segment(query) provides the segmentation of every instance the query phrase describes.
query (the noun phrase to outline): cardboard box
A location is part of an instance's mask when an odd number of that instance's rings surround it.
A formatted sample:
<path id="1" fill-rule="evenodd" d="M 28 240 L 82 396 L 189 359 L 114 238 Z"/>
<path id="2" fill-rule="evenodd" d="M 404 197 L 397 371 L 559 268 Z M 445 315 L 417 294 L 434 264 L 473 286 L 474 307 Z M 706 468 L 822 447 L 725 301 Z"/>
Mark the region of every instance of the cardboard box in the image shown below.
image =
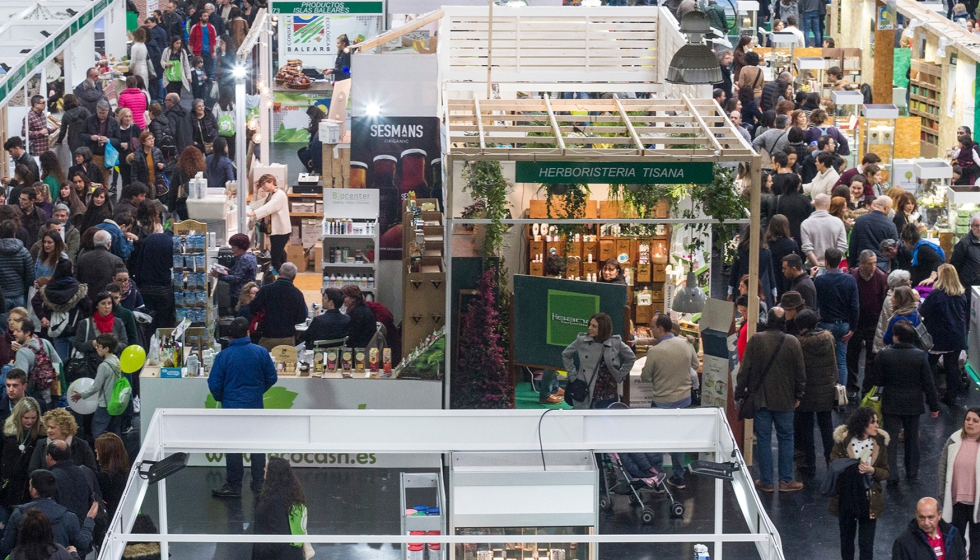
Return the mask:
<path id="1" fill-rule="evenodd" d="M 323 251 L 321 242 L 316 242 L 307 249 L 307 256 L 308 260 L 313 262 L 313 272 L 321 272 L 323 268 L 322 266 L 323 260 Z"/>
<path id="2" fill-rule="evenodd" d="M 300 225 L 292 225 L 291 228 L 292 230 L 290 240 L 290 245 L 301 245 L 302 243 L 301 233 L 301 229 Z"/>
<path id="3" fill-rule="evenodd" d="M 313 213 L 315 210 L 315 203 L 311 202 L 292 202 L 291 205 L 291 212 L 298 213 Z"/>
<path id="4" fill-rule="evenodd" d="M 302 245 L 287 245 L 286 250 L 286 260 L 294 264 L 297 268 L 299 272 L 303 272 L 307 271 L 308 265 L 305 249 Z"/>

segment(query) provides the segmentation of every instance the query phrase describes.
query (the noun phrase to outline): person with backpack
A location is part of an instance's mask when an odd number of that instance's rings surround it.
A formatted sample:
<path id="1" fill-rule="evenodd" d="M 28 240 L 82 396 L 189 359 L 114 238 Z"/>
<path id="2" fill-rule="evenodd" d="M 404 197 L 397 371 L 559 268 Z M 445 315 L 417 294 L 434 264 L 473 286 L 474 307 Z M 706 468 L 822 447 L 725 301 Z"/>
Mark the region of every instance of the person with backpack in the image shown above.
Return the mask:
<path id="1" fill-rule="evenodd" d="M 40 287 L 31 302 L 34 311 L 41 323 L 41 335 L 51 341 L 62 361 L 70 359 L 72 341 L 76 333 L 76 327 L 88 313 L 88 286 L 80 283 L 73 277 L 73 265 L 69 259 L 61 258 L 55 267 L 55 271 L 48 283 Z"/>
<path id="2" fill-rule="evenodd" d="M 125 403 L 122 407 L 124 411 L 129 399 L 128 391 L 124 396 L 121 388 L 117 387 L 117 382 L 121 380 L 126 383 L 121 371 L 119 358 L 113 353 L 119 343 L 117 337 L 110 333 L 99 333 L 94 342 L 94 347 L 102 361 L 98 368 L 94 384 L 87 391 L 74 391 L 70 396 L 71 401 L 75 402 L 98 394 L 98 405 L 92 421 L 92 437 L 97 438 L 103 433 L 109 431 L 118 435 L 121 431 L 121 411 L 113 414 L 124 399 Z"/>
<path id="3" fill-rule="evenodd" d="M 28 373 L 28 394 L 43 401 L 46 408 L 52 404 L 52 391 L 56 391 L 55 397 L 60 396 L 60 386 L 58 373 L 54 369 L 54 364 L 62 364 L 61 359 L 51 342 L 36 335 L 34 323 L 30 319 L 26 319 L 13 329 L 13 335 L 20 348 L 16 351 L 14 367 Z"/>
<path id="4" fill-rule="evenodd" d="M 217 103 L 212 109 L 217 124 L 218 136 L 225 139 L 227 143 L 228 158 L 234 161 L 236 153 L 235 106 L 233 98 L 234 90 L 229 86 L 224 86 L 219 88 L 219 94 Z"/>

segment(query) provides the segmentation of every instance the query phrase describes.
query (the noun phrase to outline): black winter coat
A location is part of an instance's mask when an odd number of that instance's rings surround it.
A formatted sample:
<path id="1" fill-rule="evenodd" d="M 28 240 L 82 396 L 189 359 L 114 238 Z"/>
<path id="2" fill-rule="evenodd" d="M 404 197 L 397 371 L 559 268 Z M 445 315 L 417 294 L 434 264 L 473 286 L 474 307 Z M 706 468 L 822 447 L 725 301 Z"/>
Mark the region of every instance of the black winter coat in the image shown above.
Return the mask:
<path id="1" fill-rule="evenodd" d="M 928 403 L 931 411 L 939 411 L 939 404 L 931 368 L 926 353 L 914 345 L 901 343 L 897 343 L 878 352 L 874 361 L 876 385 L 884 388 L 881 405 L 883 415 L 920 415 L 924 413 L 923 396 Z"/>
<path id="2" fill-rule="evenodd" d="M 892 560 L 935 560 L 936 556 L 929 544 L 926 536 L 918 527 L 917 522 L 914 518 L 895 541 L 893 545 Z M 955 527 L 940 519 L 939 524 L 939 530 L 945 541 L 946 549 L 944 560 L 967 560 L 964 538 Z"/>
<path id="3" fill-rule="evenodd" d="M 782 258 L 794 253 L 800 255 L 801 252 L 798 245 L 794 239 L 790 238 L 782 238 L 769 244 L 769 250 L 771 254 L 772 266 L 773 273 L 775 276 L 775 286 L 777 290 L 777 300 L 782 297 L 782 294 L 789 289 L 789 281 L 782 273 Z"/>
<path id="4" fill-rule="evenodd" d="M 775 214 L 783 214 L 788 220 L 792 237 L 796 240 L 798 246 L 802 246 L 800 230 L 800 224 L 813 213 L 813 208 L 809 198 L 798 192 L 792 192 L 778 197 L 775 209 Z"/>
<path id="5" fill-rule="evenodd" d="M 81 131 L 85 121 L 91 114 L 85 107 L 79 106 L 65 112 L 62 118 L 60 131 L 57 141 L 60 144 L 66 140 L 73 156 L 76 149 L 85 145 L 81 138 Z"/>
<path id="6" fill-rule="evenodd" d="M 966 293 L 954 297 L 939 289 L 933 289 L 919 308 L 919 313 L 934 343 L 933 350 L 947 352 L 957 352 L 966 348 L 967 318 L 968 310 Z"/>
<path id="7" fill-rule="evenodd" d="M 104 156 L 105 145 L 97 141 L 92 141 L 92 136 L 101 136 L 99 119 L 97 114 L 92 114 L 86 120 L 80 135 L 81 139 L 92 151 L 94 156 Z M 119 129 L 116 119 L 110 114 L 107 118 L 108 124 L 106 127 L 106 136 L 111 144 L 118 150 L 120 150 Z"/>
<path id="8" fill-rule="evenodd" d="M 281 497 L 275 495 L 259 502 L 256 507 L 254 531 L 255 535 L 290 535 L 289 515 L 291 504 L 286 504 Z M 302 548 L 288 543 L 274 543 L 270 544 L 254 543 L 252 555 L 253 560 L 303 560 Z"/>
<path id="9" fill-rule="evenodd" d="M 23 442 L 18 440 L 16 435 L 4 435 L 0 452 L 0 479 L 2 479 L 2 490 L 0 490 L 0 504 L 8 508 L 31 501 L 28 493 L 29 463 L 38 440 L 29 438 Z M 19 449 L 22 442 L 24 446 L 24 450 Z"/>
<path id="10" fill-rule="evenodd" d="M 94 452 L 87 442 L 77 437 L 73 437 L 69 447 L 72 460 L 75 465 L 84 465 L 94 472 L 97 468 Z M 28 468 L 30 474 L 39 469 L 47 469 L 45 458 L 48 441 L 46 437 L 38 440 Z"/>
<path id="11" fill-rule="evenodd" d="M 182 106 L 178 104 L 170 108 L 166 109 L 163 115 L 169 123 L 169 130 L 174 139 L 177 149 L 178 156 L 186 147 L 194 145 L 191 125 L 187 110 Z"/>
<path id="12" fill-rule="evenodd" d="M 145 147 L 134 152 L 134 157 L 131 163 L 131 181 L 138 181 L 146 185 L 152 189 L 154 187 L 149 181 L 149 170 L 147 166 L 145 151 Z M 165 163 L 165 159 L 161 150 L 154 146 L 152 149 L 152 160 L 155 167 L 157 163 Z M 156 183 L 162 182 L 164 170 L 157 168 L 155 170 Z"/>
<path id="13" fill-rule="evenodd" d="M 26 296 L 34 280 L 33 263 L 29 251 L 19 239 L 8 238 L 0 240 L 0 289 L 6 297 Z"/>
<path id="14" fill-rule="evenodd" d="M 835 387 L 838 377 L 838 372 L 834 350 L 834 337 L 829 331 L 821 329 L 813 329 L 798 337 L 803 355 L 806 381 L 806 388 L 797 410 L 804 412 L 828 412 L 834 409 L 836 392 Z"/>
<path id="15" fill-rule="evenodd" d="M 969 290 L 969 286 L 980 284 L 980 239 L 969 232 L 955 245 L 949 262 L 957 269 L 961 284 Z"/>
<path id="16" fill-rule="evenodd" d="M 852 268 L 858 267 L 860 252 L 868 248 L 875 253 L 879 260 L 883 260 L 884 256 L 879 251 L 879 243 L 885 239 L 898 239 L 898 233 L 894 223 L 884 213 L 877 211 L 873 211 L 857 218 L 851 231 L 850 236 L 848 255 L 848 265 Z"/>
<path id="17" fill-rule="evenodd" d="M 213 143 L 217 136 L 217 127 L 216 120 L 210 110 L 205 109 L 204 118 L 198 119 L 194 113 L 190 113 L 189 119 L 192 136 L 193 145 L 199 149 L 205 155 L 205 143 Z"/>

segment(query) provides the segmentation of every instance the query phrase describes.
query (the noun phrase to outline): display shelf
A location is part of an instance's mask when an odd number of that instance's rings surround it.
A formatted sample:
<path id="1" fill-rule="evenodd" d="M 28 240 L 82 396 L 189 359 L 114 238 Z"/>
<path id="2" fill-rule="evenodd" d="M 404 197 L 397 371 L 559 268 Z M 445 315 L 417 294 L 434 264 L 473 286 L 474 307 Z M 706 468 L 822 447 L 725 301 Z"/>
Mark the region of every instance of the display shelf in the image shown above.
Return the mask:
<path id="1" fill-rule="evenodd" d="M 322 198 L 322 193 L 287 193 L 287 197 L 292 199 L 293 198 Z"/>
<path id="2" fill-rule="evenodd" d="M 190 320 L 193 327 L 204 327 L 209 334 L 213 333 L 213 326 L 217 319 L 217 310 L 214 303 L 213 290 L 217 280 L 210 275 L 212 260 L 207 250 L 208 229 L 206 224 L 192 220 L 186 220 L 174 225 L 172 273 L 176 314 L 178 323 L 186 317 Z"/>
<path id="3" fill-rule="evenodd" d="M 350 263 L 335 263 L 323 262 L 323 269 L 330 268 L 376 268 L 376 263 L 372 262 Z"/>
<path id="4" fill-rule="evenodd" d="M 403 202 L 402 208 L 403 262 L 403 303 L 402 348 L 406 350 L 418 346 L 435 331 L 444 326 L 446 298 L 446 277 L 443 214 L 437 210 L 439 202 L 435 199 L 421 199 L 411 198 Z"/>
<path id="5" fill-rule="evenodd" d="M 351 189 L 340 189 L 324 188 L 322 196 L 324 201 L 323 221 L 321 222 L 319 236 L 322 254 L 323 288 L 329 287 L 330 282 L 329 275 L 343 270 L 358 271 L 371 270 L 369 278 L 373 279 L 373 283 L 364 278 L 369 283 L 353 281 L 364 292 L 376 293 L 377 283 L 380 279 L 378 268 L 380 241 L 378 219 L 378 194 L 376 190 L 364 189 L 351 193 Z M 345 262 L 348 257 L 361 253 L 362 262 Z M 344 233 L 337 233 L 338 226 Z M 348 227 L 352 233 L 346 233 Z"/>
<path id="6" fill-rule="evenodd" d="M 891 173 L 895 157 L 895 146 L 896 126 L 898 118 L 898 109 L 895 105 L 887 104 L 866 104 L 861 107 L 864 120 L 861 132 L 863 140 L 862 145 L 863 149 L 862 153 L 876 153 L 881 159 L 879 166 L 885 173 L 887 182 L 892 183 Z"/>
<path id="7" fill-rule="evenodd" d="M 322 213 L 312 212 L 290 212 L 290 217 L 306 218 L 315 217 L 317 218 L 322 217 Z"/>
<path id="8" fill-rule="evenodd" d="M 912 60 L 910 68 L 909 97 L 909 113 L 914 116 L 920 117 L 922 123 L 920 131 L 920 152 L 923 157 L 937 157 L 939 150 L 939 123 L 942 110 L 941 99 L 941 66 L 919 60 Z"/>

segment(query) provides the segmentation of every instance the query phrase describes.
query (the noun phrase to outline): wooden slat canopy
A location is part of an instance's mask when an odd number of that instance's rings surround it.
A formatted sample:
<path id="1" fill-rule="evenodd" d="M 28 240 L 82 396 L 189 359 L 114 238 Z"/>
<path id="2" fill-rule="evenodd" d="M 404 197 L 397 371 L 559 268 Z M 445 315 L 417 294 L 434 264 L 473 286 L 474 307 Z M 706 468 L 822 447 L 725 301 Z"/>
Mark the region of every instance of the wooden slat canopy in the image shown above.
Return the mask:
<path id="1" fill-rule="evenodd" d="M 583 158 L 600 157 L 608 161 L 619 159 L 634 159 L 638 156 L 669 159 L 679 157 L 686 159 L 710 158 L 715 161 L 750 161 L 756 154 L 714 100 L 670 99 L 619 99 L 615 95 L 608 99 L 572 100 L 540 98 L 509 100 L 447 100 L 445 117 L 448 127 L 449 153 L 463 156 L 505 156 L 512 159 L 532 159 L 536 156 L 575 156 Z"/>

